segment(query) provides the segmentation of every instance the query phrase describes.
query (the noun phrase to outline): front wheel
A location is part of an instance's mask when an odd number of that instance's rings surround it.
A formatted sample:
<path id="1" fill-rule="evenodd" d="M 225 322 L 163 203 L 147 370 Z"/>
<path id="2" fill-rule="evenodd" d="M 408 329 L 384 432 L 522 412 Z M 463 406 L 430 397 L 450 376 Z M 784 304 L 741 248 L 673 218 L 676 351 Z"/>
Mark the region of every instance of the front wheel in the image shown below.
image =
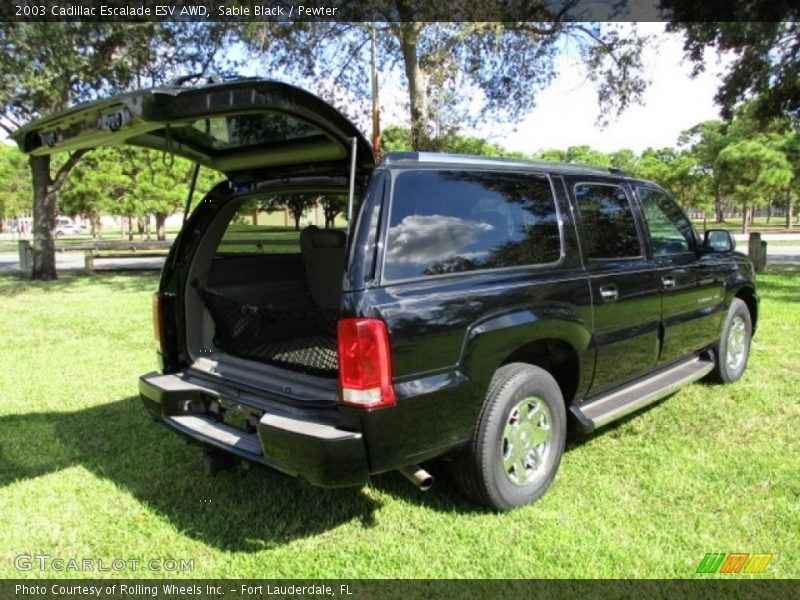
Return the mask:
<path id="1" fill-rule="evenodd" d="M 481 415 L 470 444 L 454 461 L 455 478 L 464 493 L 474 501 L 499 511 L 504 511 L 536 500 L 545 492 L 554 479 L 563 451 L 566 434 L 566 416 L 563 398 L 557 383 L 548 372 L 538 367 L 522 363 L 512 363 L 497 370 L 489 386 Z"/>
<path id="2" fill-rule="evenodd" d="M 731 304 L 723 327 L 722 334 L 716 345 L 716 365 L 713 374 L 715 380 L 724 383 L 730 383 L 739 379 L 744 373 L 749 356 L 752 333 L 752 319 L 747 305 L 740 298 L 735 298 Z"/>

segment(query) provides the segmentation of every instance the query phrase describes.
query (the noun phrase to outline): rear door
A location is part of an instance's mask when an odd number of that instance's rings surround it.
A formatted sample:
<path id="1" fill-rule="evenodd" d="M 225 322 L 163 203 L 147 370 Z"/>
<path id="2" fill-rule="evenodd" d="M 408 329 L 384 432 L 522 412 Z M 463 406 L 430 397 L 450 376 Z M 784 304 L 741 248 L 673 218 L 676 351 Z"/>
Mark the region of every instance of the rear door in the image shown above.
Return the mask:
<path id="1" fill-rule="evenodd" d="M 316 96 L 290 85 L 259 79 L 243 79 L 225 83 L 192 87 L 170 87 L 140 90 L 94 102 L 83 104 L 24 126 L 13 135 L 23 152 L 37 155 L 84 149 L 105 145 L 129 144 L 151 148 L 178 155 L 225 174 L 232 179 L 251 179 L 266 171 L 273 172 L 291 169 L 292 174 L 346 173 L 355 148 L 358 168 L 374 168 L 374 158 L 370 145 L 356 127 L 340 113 Z"/>
<path id="2" fill-rule="evenodd" d="M 581 178 L 568 178 L 567 182 L 573 200 L 578 211 L 584 261 L 590 280 L 594 317 L 593 340 L 596 351 L 596 364 L 591 390 L 594 394 L 619 384 L 655 366 L 659 348 L 660 284 L 652 263 L 646 256 L 643 234 L 634 213 L 634 206 L 627 186 L 620 180 Z"/>

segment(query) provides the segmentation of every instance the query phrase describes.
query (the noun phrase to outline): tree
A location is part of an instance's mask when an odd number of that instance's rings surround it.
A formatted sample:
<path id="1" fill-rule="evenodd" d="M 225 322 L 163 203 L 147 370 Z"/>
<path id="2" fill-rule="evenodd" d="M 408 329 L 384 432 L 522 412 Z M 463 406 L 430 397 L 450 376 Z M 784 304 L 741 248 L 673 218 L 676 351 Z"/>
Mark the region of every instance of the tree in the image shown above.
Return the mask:
<path id="1" fill-rule="evenodd" d="M 0 230 L 2 230 L 7 220 L 25 216 L 30 213 L 29 202 L 31 191 L 31 185 L 26 158 L 17 148 L 0 143 Z"/>
<path id="2" fill-rule="evenodd" d="M 786 191 L 786 218 L 785 223 L 786 229 L 793 229 L 794 200 L 800 192 L 800 128 L 794 124 L 779 143 L 780 148 L 786 157 L 793 170 L 793 177 L 791 182 Z"/>
<path id="3" fill-rule="evenodd" d="M 149 230 L 149 214 L 155 217 L 157 240 L 166 240 L 165 222 L 167 218 L 185 205 L 195 167 L 190 161 L 179 157 L 171 158 L 163 153 L 148 149 L 130 147 L 122 149 L 121 153 L 125 160 L 129 175 L 135 182 L 131 193 L 136 216 L 146 217 L 145 222 Z M 206 169 L 201 169 L 196 184 L 196 193 L 201 193 L 211 188 L 215 181 L 213 173 Z"/>
<path id="4" fill-rule="evenodd" d="M 100 235 L 100 216 L 104 214 L 119 214 L 125 210 L 124 199 L 130 197 L 133 186 L 132 179 L 122 170 L 122 162 L 118 148 L 99 148 L 84 157 L 73 169 L 71 177 L 65 181 L 59 194 L 58 207 L 62 212 L 72 217 L 80 216 L 90 221 L 92 237 Z"/>
<path id="5" fill-rule="evenodd" d="M 285 209 L 289 211 L 293 218 L 295 223 L 295 230 L 300 230 L 300 220 L 306 211 L 316 206 L 319 197 L 311 194 L 301 194 L 286 194 L 269 197 L 261 201 L 260 205 L 260 209 L 268 212 Z"/>
<path id="6" fill-rule="evenodd" d="M 791 165 L 782 153 L 756 140 L 742 140 L 726 146 L 719 154 L 716 167 L 722 172 L 721 185 L 723 191 L 729 193 L 742 203 L 743 215 L 742 232 L 747 233 L 752 206 L 761 203 L 772 195 L 784 192 L 788 189 L 794 174 Z"/>
<path id="7" fill-rule="evenodd" d="M 0 70 L 4 75 L 0 80 L 0 126 L 9 134 L 28 121 L 63 110 L 72 104 L 125 89 L 133 85 L 138 87 L 160 83 L 177 74 L 180 68 L 202 73 L 212 65 L 226 31 L 224 25 L 208 23 L 154 23 L 49 22 L 27 23 L 4 21 L 0 23 Z M 52 172 L 50 156 L 34 156 L 29 159 L 32 177 L 34 230 L 32 278 L 37 279 L 56 279 L 53 233 L 58 195 L 70 172 L 87 151 L 79 150 L 74 152 Z"/>
<path id="8" fill-rule="evenodd" d="M 638 158 L 632 150 L 626 148 L 614 152 L 609 155 L 610 162 L 610 166 L 620 170 L 628 174 L 634 173 L 638 160 Z"/>
<path id="9" fill-rule="evenodd" d="M 696 168 L 696 162 L 693 157 L 686 152 L 681 152 L 673 148 L 665 148 L 657 149 L 647 148 L 640 156 L 631 172 L 633 175 L 656 182 L 678 199 L 680 203 L 686 207 L 699 208 L 704 206 L 704 195 L 702 191 L 701 177 Z"/>
<path id="10" fill-rule="evenodd" d="M 695 159 L 695 171 L 701 186 L 705 187 L 714 199 L 715 222 L 719 224 L 724 223 L 724 198 L 721 193 L 720 184 L 721 175 L 717 167 L 717 161 L 719 154 L 731 141 L 724 123 L 717 120 L 710 120 L 698 124 L 680 134 L 678 142 L 680 146 L 688 147 L 688 153 Z"/>
<path id="11" fill-rule="evenodd" d="M 671 21 L 668 30 L 683 32 L 686 57 L 693 62 L 695 75 L 705 70 L 706 50 L 711 47 L 730 54 L 734 58 L 715 97 L 725 120 L 733 119 L 735 107 L 751 97 L 755 100 L 754 115 L 763 123 L 788 114 L 800 120 L 800 22 L 800 9 L 796 3 L 787 1 L 761 0 L 727 3 L 723 5 L 698 3 L 691 0 L 660 0 L 665 20 Z"/>
<path id="12" fill-rule="evenodd" d="M 591 165 L 601 167 L 606 167 L 610 166 L 611 161 L 609 156 L 602 152 L 593 149 L 586 145 L 568 147 L 565 156 L 565 162 L 579 164 Z"/>
<path id="13" fill-rule="evenodd" d="M 79 215 L 91 220 L 93 236 L 99 233 L 99 218 L 101 214 L 112 214 L 124 217 L 131 221 L 135 218 L 144 224 L 145 234 L 149 236 L 150 215 L 155 216 L 157 239 L 162 240 L 166 239 L 165 225 L 166 219 L 185 204 L 194 167 L 193 163 L 180 157 L 172 158 L 155 150 L 133 147 L 103 147 L 88 154 L 73 170 L 73 176 L 68 179 L 60 193 L 59 208 L 70 216 Z M 211 188 L 217 178 L 208 169 L 201 169 L 195 189 L 200 193 Z M 134 233 L 129 229 L 129 237 Z"/>
<path id="14" fill-rule="evenodd" d="M 335 219 L 338 214 L 346 210 L 348 205 L 348 195 L 328 195 L 319 197 L 318 200 L 322 207 L 325 219 L 325 228 L 333 228 L 335 224 Z"/>
<path id="15" fill-rule="evenodd" d="M 508 150 L 503 147 L 476 136 L 467 136 L 451 133 L 430 139 L 430 150 L 438 152 L 502 157 L 521 158 L 525 157 L 522 153 Z M 382 146 L 385 151 L 412 151 L 411 130 L 393 125 L 384 129 L 381 135 Z"/>
<path id="16" fill-rule="evenodd" d="M 462 124 L 473 123 L 489 114 L 496 121 L 511 121 L 534 106 L 537 92 L 547 86 L 556 75 L 555 59 L 563 43 L 570 42 L 587 67 L 587 77 L 597 83 L 601 114 L 622 110 L 639 100 L 646 84 L 640 75 L 640 54 L 644 41 L 628 26 L 617 24 L 590 24 L 565 21 L 567 11 L 575 6 L 573 0 L 566 0 L 552 12 L 538 4 L 521 18 L 498 18 L 496 22 L 480 22 L 476 19 L 444 23 L 418 18 L 429 4 L 408 0 L 386 0 L 369 6 L 381 23 L 370 25 L 363 23 L 253 23 L 243 30 L 242 37 L 271 70 L 278 70 L 317 88 L 321 96 L 345 105 L 346 97 L 363 99 L 368 91 L 371 27 L 375 27 L 380 60 L 379 71 L 387 78 L 396 68 L 407 85 L 412 149 L 432 150 L 431 140 L 456 132 Z M 485 3 L 476 2 L 476 9 L 486 11 Z"/>

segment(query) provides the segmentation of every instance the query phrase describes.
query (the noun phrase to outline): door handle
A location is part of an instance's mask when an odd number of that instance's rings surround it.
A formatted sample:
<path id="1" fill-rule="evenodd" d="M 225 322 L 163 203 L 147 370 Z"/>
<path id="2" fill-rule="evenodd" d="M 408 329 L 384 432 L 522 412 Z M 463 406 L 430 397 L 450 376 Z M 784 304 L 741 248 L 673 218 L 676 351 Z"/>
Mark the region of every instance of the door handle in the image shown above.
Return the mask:
<path id="1" fill-rule="evenodd" d="M 618 298 L 618 289 L 613 285 L 599 287 L 599 290 L 601 297 L 604 302 L 615 302 Z"/>
<path id="2" fill-rule="evenodd" d="M 671 289 L 675 287 L 676 285 L 676 281 L 674 277 L 668 276 L 666 276 L 661 279 L 662 284 L 665 289 Z"/>

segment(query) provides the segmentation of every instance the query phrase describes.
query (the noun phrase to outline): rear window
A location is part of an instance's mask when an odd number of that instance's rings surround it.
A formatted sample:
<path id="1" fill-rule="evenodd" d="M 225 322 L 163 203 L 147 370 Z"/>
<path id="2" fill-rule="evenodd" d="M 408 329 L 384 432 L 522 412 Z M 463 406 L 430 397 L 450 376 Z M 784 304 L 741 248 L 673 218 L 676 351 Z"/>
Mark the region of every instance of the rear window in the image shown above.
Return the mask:
<path id="1" fill-rule="evenodd" d="M 201 148 L 213 151 L 220 151 L 264 145 L 277 142 L 310 138 L 322 134 L 319 129 L 292 116 L 274 112 L 259 113 L 217 117 L 199 120 L 190 125 L 170 127 L 170 134 L 175 138 Z"/>
<path id="2" fill-rule="evenodd" d="M 476 270 L 552 263 L 560 258 L 561 250 L 557 211 L 549 182 L 545 176 L 489 172 L 441 171 L 404 171 L 395 178 L 383 272 L 384 280 L 394 280 Z"/>
<path id="3" fill-rule="evenodd" d="M 217 247 L 216 256 L 251 254 L 300 254 L 299 238 L 302 229 L 311 226 L 344 230 L 346 226 L 345 215 L 347 208 L 347 195 L 341 193 L 319 192 L 299 192 L 278 194 L 249 199 L 241 204 L 232 217 Z"/>

